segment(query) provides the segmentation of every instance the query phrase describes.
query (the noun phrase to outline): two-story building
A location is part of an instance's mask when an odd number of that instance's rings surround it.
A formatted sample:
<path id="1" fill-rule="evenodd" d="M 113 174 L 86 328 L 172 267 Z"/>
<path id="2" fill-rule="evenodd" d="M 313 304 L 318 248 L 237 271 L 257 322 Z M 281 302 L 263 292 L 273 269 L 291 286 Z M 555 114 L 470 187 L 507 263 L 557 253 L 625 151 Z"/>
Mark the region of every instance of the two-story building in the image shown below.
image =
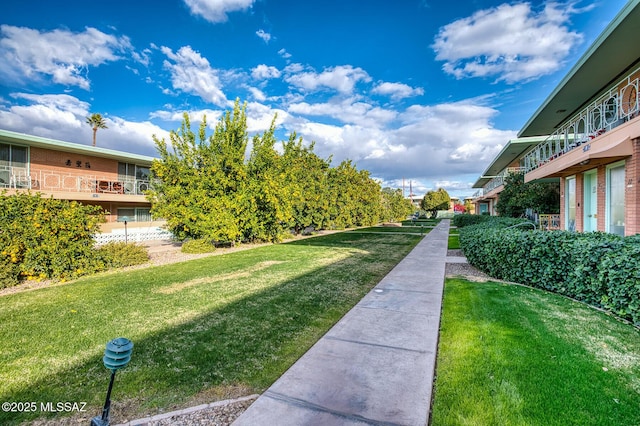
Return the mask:
<path id="1" fill-rule="evenodd" d="M 130 228 L 158 226 L 163 222 L 153 222 L 150 213 L 151 203 L 145 198 L 145 192 L 150 186 L 150 168 L 153 158 L 145 156 L 28 135 L 4 130 L 0 130 L 0 191 L 6 191 L 7 195 L 22 191 L 29 191 L 58 199 L 74 200 L 82 203 L 101 206 L 106 212 L 107 223 L 103 225 L 103 233 L 122 227 L 122 222 L 126 219 Z"/>
<path id="2" fill-rule="evenodd" d="M 526 182 L 559 178 L 561 194 L 560 229 L 581 231 L 602 231 L 625 235 L 640 234 L 640 109 L 638 92 L 640 88 L 640 45 L 637 41 L 640 27 L 640 0 L 630 0 L 552 92 L 519 132 L 518 139 L 544 137 L 542 141 L 529 149 L 518 160 L 518 166 L 524 168 Z"/>
<path id="3" fill-rule="evenodd" d="M 545 140 L 547 137 L 529 137 L 509 140 L 498 155 L 494 159 L 474 184 L 472 188 L 478 188 L 473 197 L 473 204 L 475 209 L 475 213 L 480 214 L 497 215 L 496 206 L 499 199 L 499 195 L 504 188 L 504 179 L 509 173 L 525 171 L 522 162 L 525 154 L 529 152 L 534 147 Z"/>

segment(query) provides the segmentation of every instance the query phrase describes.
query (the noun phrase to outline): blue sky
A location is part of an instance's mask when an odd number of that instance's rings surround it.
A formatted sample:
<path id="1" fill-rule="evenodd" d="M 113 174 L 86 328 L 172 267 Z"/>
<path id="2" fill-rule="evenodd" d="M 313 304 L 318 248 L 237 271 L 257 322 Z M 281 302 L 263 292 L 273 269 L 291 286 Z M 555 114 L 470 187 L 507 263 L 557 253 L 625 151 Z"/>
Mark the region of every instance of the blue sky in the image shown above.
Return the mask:
<path id="1" fill-rule="evenodd" d="M 246 103 L 250 134 L 263 133 L 277 113 L 278 136 L 283 140 L 294 130 L 307 143 L 315 142 L 315 152 L 323 158 L 331 156 L 334 165 L 349 158 L 387 186 L 412 188 L 415 195 L 443 186 L 452 196 L 465 197 L 476 191 L 470 187 L 508 140 L 513 137 L 626 2 L 622 0 L 514 1 L 475 0 L 452 2 L 436 0 L 140 0 L 130 1 L 20 0 L 0 4 L 0 128 L 50 138 L 90 145 L 92 130 L 84 121 L 91 113 L 102 113 L 109 128 L 98 131 L 97 144 L 101 147 L 154 156 L 153 133 L 161 138 L 179 127 L 185 111 L 196 126 L 205 114 L 211 127 L 237 98 Z"/>

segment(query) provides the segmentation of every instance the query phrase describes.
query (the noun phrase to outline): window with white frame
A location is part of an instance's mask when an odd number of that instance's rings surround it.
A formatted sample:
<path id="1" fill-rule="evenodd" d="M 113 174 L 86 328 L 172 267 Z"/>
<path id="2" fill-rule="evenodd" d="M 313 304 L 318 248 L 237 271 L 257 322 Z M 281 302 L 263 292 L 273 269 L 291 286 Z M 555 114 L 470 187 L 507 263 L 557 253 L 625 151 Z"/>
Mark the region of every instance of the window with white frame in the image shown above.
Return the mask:
<path id="1" fill-rule="evenodd" d="M 575 176 L 573 176 L 565 179 L 565 229 L 571 231 L 576 231 L 576 181 Z"/>
<path id="2" fill-rule="evenodd" d="M 624 162 L 618 162 L 607 167 L 606 178 L 606 214 L 607 232 L 624 236 L 625 230 L 625 166 Z"/>

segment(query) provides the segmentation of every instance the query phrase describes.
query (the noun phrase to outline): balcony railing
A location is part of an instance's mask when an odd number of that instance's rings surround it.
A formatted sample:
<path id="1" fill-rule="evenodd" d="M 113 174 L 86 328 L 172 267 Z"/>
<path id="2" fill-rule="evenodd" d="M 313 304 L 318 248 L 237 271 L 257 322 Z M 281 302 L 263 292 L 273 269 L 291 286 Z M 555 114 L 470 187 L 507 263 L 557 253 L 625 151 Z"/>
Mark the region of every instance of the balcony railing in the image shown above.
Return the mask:
<path id="1" fill-rule="evenodd" d="M 485 194 L 504 184 L 504 178 L 510 174 L 522 172 L 524 171 L 524 167 L 511 167 L 502 171 L 499 175 L 495 177 L 490 181 L 483 187 L 484 194 Z"/>
<path id="2" fill-rule="evenodd" d="M 638 76 L 640 72 L 640 68 L 636 68 L 624 78 L 617 82 L 613 87 L 602 94 L 594 101 L 567 121 L 544 141 L 538 145 L 524 157 L 524 165 L 527 173 L 545 164 L 636 117 L 640 114 L 639 96 L 638 91 L 640 87 Z"/>
<path id="3" fill-rule="evenodd" d="M 146 190 L 150 189 L 151 181 L 146 179 L 124 178 L 126 179 L 115 180 L 111 177 L 102 175 L 84 175 L 80 176 L 76 174 L 45 171 L 29 171 L 25 168 L 0 166 L 0 188 L 19 189 L 29 189 L 37 191 L 62 192 L 97 193 L 121 194 L 126 195 L 144 195 Z"/>

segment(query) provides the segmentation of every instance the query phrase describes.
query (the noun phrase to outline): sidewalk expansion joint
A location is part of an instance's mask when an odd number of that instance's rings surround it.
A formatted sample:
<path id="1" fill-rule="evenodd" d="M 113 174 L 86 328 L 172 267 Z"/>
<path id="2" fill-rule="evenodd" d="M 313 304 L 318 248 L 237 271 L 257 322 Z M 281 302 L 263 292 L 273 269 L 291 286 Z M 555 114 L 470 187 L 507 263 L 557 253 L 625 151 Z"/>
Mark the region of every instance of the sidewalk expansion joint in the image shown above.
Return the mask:
<path id="1" fill-rule="evenodd" d="M 374 347 L 404 351 L 417 353 L 424 354 L 428 354 L 433 353 L 432 351 L 412 349 L 404 347 L 394 346 L 362 341 L 342 338 L 330 336 L 325 336 L 326 339 L 345 342 L 348 343 L 352 343 L 358 345 L 362 345 Z"/>
<path id="2" fill-rule="evenodd" d="M 370 419 L 360 415 L 337 411 L 312 403 L 308 401 L 278 393 L 273 391 L 268 390 L 262 395 L 264 396 L 284 403 L 290 405 L 296 406 L 313 411 L 327 413 L 344 419 L 364 422 L 371 425 L 382 426 L 401 426 L 400 424 L 396 423 L 377 421 L 379 420 Z"/>
<path id="3" fill-rule="evenodd" d="M 385 292 L 404 292 L 409 293 L 430 294 L 438 294 L 442 292 L 440 290 L 434 289 L 416 290 L 404 289 L 384 287 L 377 287 L 372 291 L 376 294 L 380 294 L 381 296 Z"/>

